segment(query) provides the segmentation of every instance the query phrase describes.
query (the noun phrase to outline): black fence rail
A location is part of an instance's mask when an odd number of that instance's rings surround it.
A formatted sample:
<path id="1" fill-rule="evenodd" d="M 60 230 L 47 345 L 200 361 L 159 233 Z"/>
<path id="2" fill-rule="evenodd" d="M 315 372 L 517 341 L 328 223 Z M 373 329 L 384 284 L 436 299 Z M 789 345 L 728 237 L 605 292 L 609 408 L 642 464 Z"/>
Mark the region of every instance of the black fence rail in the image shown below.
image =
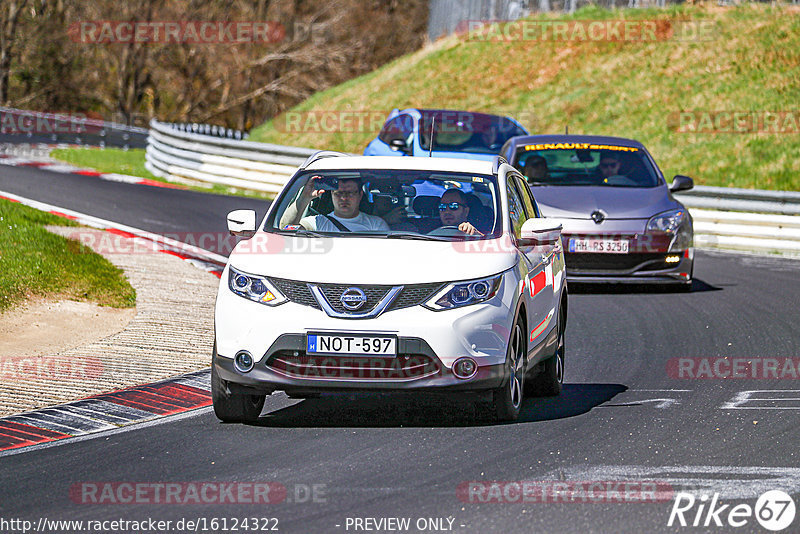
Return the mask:
<path id="1" fill-rule="evenodd" d="M 48 113 L 0 107 L 0 143 L 15 144 L 64 144 L 88 146 L 123 148 L 146 148 L 148 131 L 147 129 L 93 119 L 79 113 Z"/>
<path id="2" fill-rule="evenodd" d="M 191 123 L 162 123 L 178 131 L 222 138 L 238 140 L 243 140 L 248 137 L 248 133 L 241 131 L 214 125 Z"/>

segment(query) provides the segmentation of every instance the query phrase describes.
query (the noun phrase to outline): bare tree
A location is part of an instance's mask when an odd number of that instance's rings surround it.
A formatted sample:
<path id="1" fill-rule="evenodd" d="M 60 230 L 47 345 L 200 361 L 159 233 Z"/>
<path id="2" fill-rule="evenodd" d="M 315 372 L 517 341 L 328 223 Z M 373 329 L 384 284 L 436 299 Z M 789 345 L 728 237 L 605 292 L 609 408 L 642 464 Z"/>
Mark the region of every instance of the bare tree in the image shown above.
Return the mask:
<path id="1" fill-rule="evenodd" d="M 91 112 L 126 121 L 144 116 L 174 121 L 208 121 L 245 130 L 308 98 L 312 94 L 371 70 L 400 55 L 417 49 L 423 43 L 427 21 L 427 0 L 330 0 L 324 3 L 301 0 L 138 0 L 132 3 L 115 0 L 1 0 L 2 68 L 0 100 L 22 107 L 49 110 Z M 68 30 L 88 21 L 146 22 L 151 21 L 246 21 L 276 23 L 285 29 L 285 38 L 270 42 L 221 43 L 83 42 Z M 13 54 L 14 37 L 19 46 Z"/>
<path id="2" fill-rule="evenodd" d="M 28 0 L 5 0 L 4 5 L 0 10 L 0 104 L 6 104 L 8 100 L 8 96 L 10 73 L 17 33 L 18 22 L 22 11 L 25 7 Z"/>

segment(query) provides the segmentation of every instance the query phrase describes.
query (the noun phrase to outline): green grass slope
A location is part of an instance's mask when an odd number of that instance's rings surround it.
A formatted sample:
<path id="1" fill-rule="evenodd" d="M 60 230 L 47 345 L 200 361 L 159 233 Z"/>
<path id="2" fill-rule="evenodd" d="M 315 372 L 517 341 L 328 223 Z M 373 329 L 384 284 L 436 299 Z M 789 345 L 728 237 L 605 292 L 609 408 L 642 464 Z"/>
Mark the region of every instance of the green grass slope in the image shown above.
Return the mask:
<path id="1" fill-rule="evenodd" d="M 77 241 L 64 238 L 45 230 L 44 225 L 76 226 L 72 221 L 0 198 L 0 313 L 29 297 L 64 298 L 93 301 L 101 305 L 121 308 L 132 307 L 136 304 L 136 292 L 125 277 L 123 271 L 112 264 L 108 260 Z"/>
<path id="2" fill-rule="evenodd" d="M 479 40 L 452 36 L 416 53 L 400 58 L 372 73 L 317 94 L 288 113 L 253 130 L 250 140 L 329 149 L 360 152 L 381 127 L 380 120 L 368 120 L 362 125 L 339 114 L 340 120 L 319 124 L 305 120 L 329 112 L 355 111 L 360 116 L 381 116 L 396 107 L 438 107 L 509 114 L 518 118 L 532 133 L 562 133 L 567 125 L 571 133 L 614 135 L 639 139 L 649 148 L 667 176 L 686 173 L 702 184 L 800 191 L 800 11 L 798 6 L 753 4 L 731 7 L 704 4 L 675 6 L 665 10 L 605 10 L 593 7 L 580 10 L 573 15 L 539 15 L 528 20 L 658 20 L 662 29 L 666 24 L 707 23 L 706 38 L 691 40 L 658 33 L 658 39 L 644 42 L 568 40 Z M 675 128 L 680 111 L 699 112 L 695 117 L 706 118 L 713 112 L 791 112 L 779 120 L 781 132 L 685 132 Z M 300 128 L 287 128 L 287 121 L 301 116 Z"/>

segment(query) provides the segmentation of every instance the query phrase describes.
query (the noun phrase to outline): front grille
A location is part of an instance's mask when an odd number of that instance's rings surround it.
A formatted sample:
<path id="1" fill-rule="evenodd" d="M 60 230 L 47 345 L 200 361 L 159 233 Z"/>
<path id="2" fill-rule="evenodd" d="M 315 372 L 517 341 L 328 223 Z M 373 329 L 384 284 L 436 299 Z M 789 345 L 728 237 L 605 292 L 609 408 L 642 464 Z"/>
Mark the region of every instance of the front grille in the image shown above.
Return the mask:
<path id="1" fill-rule="evenodd" d="M 632 271 L 644 263 L 652 261 L 640 269 L 646 271 L 666 269 L 675 264 L 667 264 L 665 260 L 666 254 L 660 253 L 603 254 L 599 253 L 565 253 L 565 260 L 566 266 L 569 271 L 618 271 L 623 272 Z"/>
<path id="2" fill-rule="evenodd" d="M 319 305 L 308 287 L 306 282 L 297 281 L 275 278 L 268 278 L 278 289 L 282 293 L 291 301 L 303 305 L 312 307 L 318 309 L 322 309 Z"/>
<path id="3" fill-rule="evenodd" d="M 391 290 L 391 286 L 369 286 L 365 285 L 361 286 L 353 284 L 318 284 L 318 286 L 332 308 L 339 313 L 354 313 L 344 307 L 340 300 L 341 295 L 348 289 L 352 287 L 357 287 L 365 293 L 367 301 L 356 313 L 373 310 L 377 305 L 386 295 Z"/>
<path id="4" fill-rule="evenodd" d="M 316 284 L 325 296 L 332 308 L 339 313 L 351 313 L 341 305 L 340 298 L 343 292 L 351 287 L 357 287 L 364 291 L 368 301 L 357 312 L 363 312 L 374 308 L 393 286 L 387 285 L 328 284 Z M 432 296 L 444 284 L 438 283 L 405 285 L 403 289 L 395 298 L 388 310 L 395 310 L 419 305 Z M 290 301 L 318 309 L 322 309 L 312 294 L 306 282 L 275 278 L 268 278 Z"/>
<path id="5" fill-rule="evenodd" d="M 277 372 L 293 378 L 314 379 L 371 381 L 407 381 L 420 379 L 439 373 L 440 367 L 436 360 L 424 354 L 401 354 L 396 357 L 388 357 L 341 355 L 309 355 L 303 351 L 280 350 L 269 358 L 266 365 Z"/>
<path id="6" fill-rule="evenodd" d="M 430 283 L 428 284 L 420 284 L 406 285 L 388 309 L 391 310 L 400 309 L 419 305 L 427 300 L 444 285 L 441 283 Z"/>

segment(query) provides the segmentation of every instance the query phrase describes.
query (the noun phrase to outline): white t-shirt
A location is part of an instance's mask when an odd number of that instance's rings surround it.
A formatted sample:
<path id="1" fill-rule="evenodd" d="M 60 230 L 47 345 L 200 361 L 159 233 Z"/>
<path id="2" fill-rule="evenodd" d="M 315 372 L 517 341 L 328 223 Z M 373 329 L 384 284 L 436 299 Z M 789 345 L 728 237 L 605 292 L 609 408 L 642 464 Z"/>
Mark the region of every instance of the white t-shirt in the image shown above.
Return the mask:
<path id="1" fill-rule="evenodd" d="M 350 218 L 342 218 L 330 213 L 328 217 L 334 218 L 352 232 L 390 231 L 390 227 L 382 218 L 360 212 L 356 217 Z M 328 218 L 322 215 L 304 217 L 300 222 L 303 227 L 312 230 L 324 232 L 341 232 Z"/>

